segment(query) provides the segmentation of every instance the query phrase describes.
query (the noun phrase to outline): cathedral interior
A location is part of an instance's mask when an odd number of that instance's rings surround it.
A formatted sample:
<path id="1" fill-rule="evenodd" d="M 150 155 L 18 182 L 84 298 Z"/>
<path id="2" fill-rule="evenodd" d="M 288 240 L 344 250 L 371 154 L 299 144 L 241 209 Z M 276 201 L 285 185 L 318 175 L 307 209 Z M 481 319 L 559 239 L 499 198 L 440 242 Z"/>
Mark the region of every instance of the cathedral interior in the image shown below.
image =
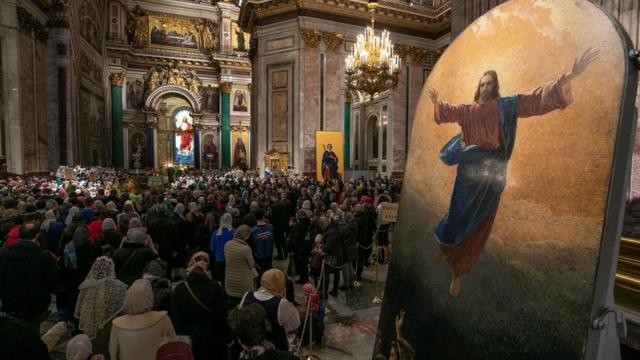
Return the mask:
<path id="1" fill-rule="evenodd" d="M 346 85 L 345 62 L 372 15 L 365 0 L 0 0 L 0 171 L 4 176 L 42 174 L 55 171 L 60 165 L 105 166 L 131 170 L 160 169 L 177 166 L 202 171 L 234 168 L 269 169 L 312 176 L 317 173 L 316 132 L 342 132 L 344 171 L 371 171 L 390 178 L 403 178 L 412 125 L 424 83 L 443 52 L 454 39 L 478 17 L 506 0 L 380 0 L 375 14 L 376 28 L 387 30 L 399 60 L 395 86 L 379 91 L 357 91 Z M 640 241 L 626 236 L 622 241 L 616 286 L 616 304 L 627 316 L 629 327 L 624 344 L 640 350 Z M 592 0 L 621 22 L 637 47 L 640 40 L 640 4 L 633 0 Z M 640 136 L 636 136 L 628 199 L 640 196 Z"/>

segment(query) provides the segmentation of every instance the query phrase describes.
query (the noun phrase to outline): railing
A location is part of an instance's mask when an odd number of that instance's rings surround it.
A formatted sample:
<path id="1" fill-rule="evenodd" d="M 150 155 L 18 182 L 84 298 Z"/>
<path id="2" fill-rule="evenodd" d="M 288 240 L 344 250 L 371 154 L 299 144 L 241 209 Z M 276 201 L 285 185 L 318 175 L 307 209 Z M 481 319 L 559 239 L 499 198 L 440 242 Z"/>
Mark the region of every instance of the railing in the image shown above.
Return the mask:
<path id="1" fill-rule="evenodd" d="M 636 239 L 624 236 L 621 239 L 615 283 L 615 300 L 617 305 L 621 307 L 632 311 L 636 313 L 640 314 L 640 239 Z"/>

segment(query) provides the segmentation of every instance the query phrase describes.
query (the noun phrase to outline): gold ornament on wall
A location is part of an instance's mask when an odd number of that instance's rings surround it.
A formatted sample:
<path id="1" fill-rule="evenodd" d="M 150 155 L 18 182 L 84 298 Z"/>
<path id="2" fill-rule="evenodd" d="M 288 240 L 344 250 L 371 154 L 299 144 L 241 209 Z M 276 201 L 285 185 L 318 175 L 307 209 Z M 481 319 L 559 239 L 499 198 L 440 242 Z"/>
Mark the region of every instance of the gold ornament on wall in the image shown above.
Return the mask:
<path id="1" fill-rule="evenodd" d="M 233 84 L 232 82 L 222 82 L 221 84 L 220 82 L 220 87 L 221 91 L 225 92 L 226 93 L 231 93 Z"/>
<path id="2" fill-rule="evenodd" d="M 201 40 L 202 48 L 205 52 L 210 51 L 214 51 L 218 49 L 218 31 L 216 23 L 208 19 L 199 19 L 199 23 L 195 26 L 199 32 Z"/>
<path id="3" fill-rule="evenodd" d="M 332 51 L 336 50 L 341 46 L 344 41 L 344 35 L 342 34 L 327 32 L 322 32 L 322 37 L 325 43 L 328 50 L 332 50 Z"/>
<path id="4" fill-rule="evenodd" d="M 123 73 L 111 73 L 109 77 L 110 81 L 113 86 L 117 86 L 122 87 L 124 84 L 124 78 L 122 74 Z"/>
<path id="5" fill-rule="evenodd" d="M 131 45 L 135 48 L 145 48 L 147 44 L 148 40 L 148 13 L 144 10 L 137 4 L 132 10 L 128 12 L 127 19 L 127 24 L 126 29 L 129 36 L 129 41 Z"/>
<path id="6" fill-rule="evenodd" d="M 322 34 L 320 31 L 311 29 L 302 29 L 302 37 L 307 47 L 314 48 L 318 48 L 319 44 L 322 39 Z"/>
<path id="7" fill-rule="evenodd" d="M 316 48 L 320 45 L 320 41 L 324 41 L 327 49 L 333 51 L 338 50 L 344 41 L 344 35 L 339 33 L 327 32 L 317 30 L 313 29 L 302 29 L 301 32 L 302 37 L 307 47 Z"/>

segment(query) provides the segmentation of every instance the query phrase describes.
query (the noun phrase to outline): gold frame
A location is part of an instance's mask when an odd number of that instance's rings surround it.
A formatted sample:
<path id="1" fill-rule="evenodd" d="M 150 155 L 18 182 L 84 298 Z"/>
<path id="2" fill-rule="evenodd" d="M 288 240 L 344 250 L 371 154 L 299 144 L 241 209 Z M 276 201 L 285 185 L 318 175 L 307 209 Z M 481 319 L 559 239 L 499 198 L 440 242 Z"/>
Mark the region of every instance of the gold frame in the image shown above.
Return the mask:
<path id="1" fill-rule="evenodd" d="M 149 13 L 147 23 L 148 26 L 147 47 L 151 48 L 164 49 L 169 48 L 174 49 L 178 49 L 189 52 L 200 52 L 203 46 L 200 32 L 195 25 L 197 19 L 188 17 L 169 14 L 157 13 Z M 156 44 L 152 43 L 151 34 L 154 25 L 157 25 L 158 20 L 161 24 L 164 22 L 168 22 L 174 25 L 179 26 L 182 28 L 187 27 L 188 30 L 192 32 L 195 36 L 197 46 L 196 48 L 184 47 L 169 45 Z"/>

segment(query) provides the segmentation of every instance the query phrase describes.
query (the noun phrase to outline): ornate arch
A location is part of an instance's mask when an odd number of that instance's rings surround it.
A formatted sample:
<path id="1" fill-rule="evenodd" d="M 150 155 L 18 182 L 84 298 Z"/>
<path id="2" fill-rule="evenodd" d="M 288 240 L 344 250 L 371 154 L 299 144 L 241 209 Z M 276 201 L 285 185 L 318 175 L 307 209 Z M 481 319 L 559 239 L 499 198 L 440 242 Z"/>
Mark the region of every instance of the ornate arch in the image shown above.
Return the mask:
<path id="1" fill-rule="evenodd" d="M 182 87 L 174 85 L 165 85 L 159 87 L 150 94 L 147 98 L 145 102 L 145 108 L 153 111 L 157 111 L 159 104 L 162 99 L 168 95 L 179 95 L 183 97 L 188 101 L 192 108 L 192 113 L 197 114 L 201 113 L 201 105 L 197 97 L 197 95 Z"/>

